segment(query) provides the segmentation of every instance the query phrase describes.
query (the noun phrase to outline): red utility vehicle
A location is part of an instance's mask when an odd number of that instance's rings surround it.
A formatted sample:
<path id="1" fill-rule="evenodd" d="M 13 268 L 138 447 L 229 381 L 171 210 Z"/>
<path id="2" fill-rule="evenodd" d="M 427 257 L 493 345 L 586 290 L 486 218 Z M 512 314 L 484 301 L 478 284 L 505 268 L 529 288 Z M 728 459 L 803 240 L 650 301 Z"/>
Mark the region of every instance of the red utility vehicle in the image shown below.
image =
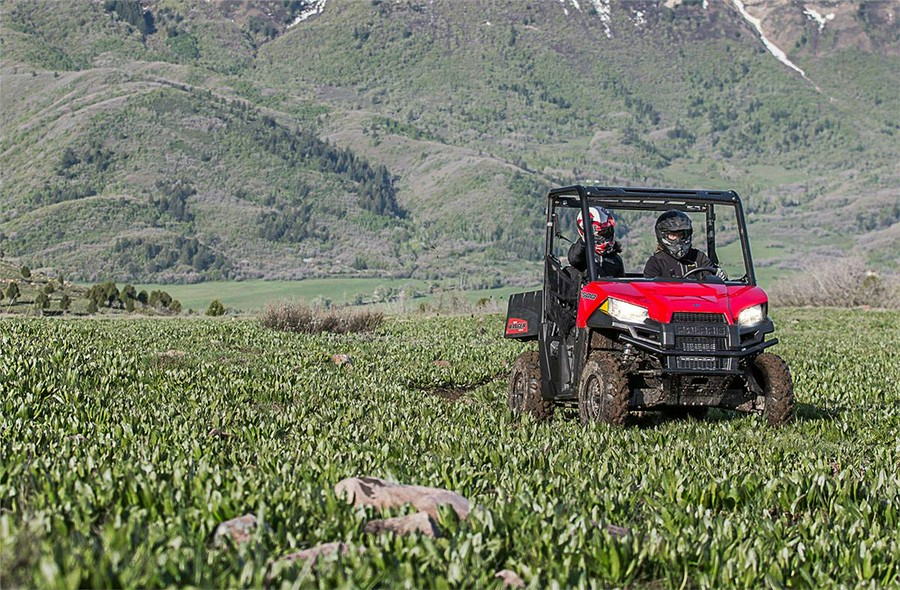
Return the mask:
<path id="1" fill-rule="evenodd" d="M 793 387 L 788 367 L 780 357 L 765 351 L 778 340 L 765 338 L 775 330 L 767 315 L 767 293 L 757 286 L 740 197 L 733 191 L 650 189 L 574 186 L 551 190 L 547 200 L 543 290 L 512 295 L 509 301 L 505 337 L 521 340 L 537 340 L 539 350 L 525 352 L 515 361 L 509 381 L 509 406 L 516 414 L 528 413 L 539 419 L 549 419 L 557 405 L 578 405 L 580 420 L 622 424 L 630 410 L 660 410 L 701 417 L 709 406 L 764 414 L 770 426 L 791 420 L 793 408 Z M 594 235 L 584 231 L 587 268 L 584 275 L 564 263 L 565 231 L 572 231 L 577 212 L 590 219 L 589 207 L 604 207 L 620 219 L 618 231 L 632 244 L 641 244 L 652 254 L 655 241 L 651 226 L 643 242 L 635 237 L 642 222 L 645 226 L 661 212 L 676 209 L 695 218 L 696 235 L 705 236 L 706 253 L 713 263 L 728 270 L 729 280 L 715 276 L 716 267 L 698 268 L 677 279 L 645 279 L 642 274 L 643 260 L 632 258 L 623 278 L 598 277 L 594 262 Z M 725 234 L 726 242 L 717 244 L 717 234 Z"/>

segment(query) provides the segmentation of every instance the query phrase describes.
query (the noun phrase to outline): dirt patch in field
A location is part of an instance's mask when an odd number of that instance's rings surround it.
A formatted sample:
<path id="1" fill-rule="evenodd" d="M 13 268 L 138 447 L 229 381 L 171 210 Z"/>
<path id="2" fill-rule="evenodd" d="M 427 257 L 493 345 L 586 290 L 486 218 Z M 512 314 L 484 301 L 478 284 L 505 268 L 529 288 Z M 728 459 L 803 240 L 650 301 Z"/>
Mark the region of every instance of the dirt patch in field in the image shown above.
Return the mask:
<path id="1" fill-rule="evenodd" d="M 506 379 L 507 376 L 505 372 L 501 374 L 486 378 L 478 382 L 467 385 L 456 385 L 432 387 L 423 384 L 409 383 L 408 386 L 412 389 L 416 389 L 452 402 L 467 401 L 472 401 L 465 396 L 471 392 L 496 381 Z"/>
<path id="2" fill-rule="evenodd" d="M 439 387 L 428 392 L 433 395 L 435 395 L 443 399 L 454 402 L 459 401 L 470 390 L 466 389 L 452 389 Z"/>

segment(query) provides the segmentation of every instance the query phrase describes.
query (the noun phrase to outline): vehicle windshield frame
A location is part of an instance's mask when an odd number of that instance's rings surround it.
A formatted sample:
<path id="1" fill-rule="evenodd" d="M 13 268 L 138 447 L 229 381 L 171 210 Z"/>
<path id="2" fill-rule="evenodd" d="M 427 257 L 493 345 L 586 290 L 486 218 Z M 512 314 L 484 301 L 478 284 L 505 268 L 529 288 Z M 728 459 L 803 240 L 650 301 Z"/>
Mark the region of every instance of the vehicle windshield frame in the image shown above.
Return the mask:
<path id="1" fill-rule="evenodd" d="M 652 212 L 662 212 L 673 209 L 691 213 L 699 213 L 704 215 L 706 222 L 702 232 L 698 227 L 694 232 L 695 237 L 704 234 L 708 257 L 717 264 L 715 223 L 717 216 L 724 216 L 727 207 L 729 216 L 733 213 L 737 226 L 745 274 L 741 277 L 724 281 L 726 285 L 757 286 L 750 250 L 745 218 L 740 197 L 733 191 L 658 189 L 571 186 L 552 190 L 548 195 L 547 218 L 547 231 L 545 261 L 554 256 L 553 249 L 554 240 L 559 234 L 557 210 L 561 208 L 580 209 L 584 218 L 589 219 L 589 207 L 601 206 L 612 211 L 625 210 Z M 710 283 L 689 278 L 646 278 L 642 276 L 597 277 L 594 262 L 594 237 L 592 232 L 584 232 L 585 250 L 591 262 L 587 267 L 590 281 L 629 282 L 639 281 L 645 282 Z"/>

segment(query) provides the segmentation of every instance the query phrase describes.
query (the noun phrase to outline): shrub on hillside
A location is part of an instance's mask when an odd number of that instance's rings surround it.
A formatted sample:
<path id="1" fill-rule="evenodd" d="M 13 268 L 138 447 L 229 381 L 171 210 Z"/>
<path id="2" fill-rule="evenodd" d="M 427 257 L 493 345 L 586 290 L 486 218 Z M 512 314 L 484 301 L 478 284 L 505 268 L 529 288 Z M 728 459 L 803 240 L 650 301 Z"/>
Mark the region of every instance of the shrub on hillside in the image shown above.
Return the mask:
<path id="1" fill-rule="evenodd" d="M 49 308 L 50 301 L 48 295 L 43 292 L 39 292 L 35 298 L 33 303 L 34 309 L 40 311 Z"/>
<path id="2" fill-rule="evenodd" d="M 371 332 L 378 328 L 383 320 L 383 313 L 375 311 L 356 311 L 345 309 L 320 310 L 304 305 L 287 303 L 268 306 L 260 319 L 261 324 L 265 327 L 276 330 L 283 331 L 315 334 L 323 332 L 328 332 L 341 334 L 350 333 Z"/>
<path id="3" fill-rule="evenodd" d="M 771 289 L 770 295 L 773 302 L 782 306 L 814 306 L 857 307 L 861 306 L 900 309 L 900 277 L 880 274 L 866 269 L 865 261 L 857 259 L 843 259 L 836 263 L 833 261 L 808 268 L 799 275 L 778 283 Z"/>
<path id="4" fill-rule="evenodd" d="M 9 299 L 10 305 L 15 303 L 20 295 L 20 290 L 17 283 L 13 281 L 8 284 L 8 285 L 5 291 L 6 298 Z"/>
<path id="5" fill-rule="evenodd" d="M 221 316 L 225 314 L 225 310 L 224 306 L 220 300 L 214 299 L 208 307 L 206 311 L 206 315 L 214 317 Z"/>

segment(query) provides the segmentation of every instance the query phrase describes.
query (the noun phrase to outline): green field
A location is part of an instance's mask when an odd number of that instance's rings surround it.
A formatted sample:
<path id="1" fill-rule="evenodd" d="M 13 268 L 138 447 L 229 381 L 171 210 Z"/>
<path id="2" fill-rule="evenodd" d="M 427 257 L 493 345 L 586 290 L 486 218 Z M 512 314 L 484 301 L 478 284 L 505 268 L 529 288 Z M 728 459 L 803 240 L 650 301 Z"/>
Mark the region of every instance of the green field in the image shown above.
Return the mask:
<path id="1" fill-rule="evenodd" d="M 227 308 L 244 311 L 260 311 L 270 304 L 287 301 L 302 302 L 323 302 L 327 299 L 334 305 L 346 305 L 361 301 L 367 303 L 380 303 L 378 293 L 391 290 L 394 294 L 390 307 L 406 311 L 415 310 L 421 303 L 438 307 L 444 299 L 459 298 L 472 304 L 483 298 L 491 298 L 497 301 L 505 301 L 510 293 L 528 290 L 514 287 L 465 291 L 458 291 L 446 286 L 447 281 L 435 282 L 404 279 L 353 278 L 349 279 L 311 279 L 299 281 L 272 281 L 260 280 L 211 282 L 179 285 L 153 284 L 136 285 L 137 290 L 165 290 L 182 303 L 184 309 L 193 309 L 202 313 L 213 299 L 220 299 Z"/>
<path id="2" fill-rule="evenodd" d="M 531 587 L 729 588 L 790 587 L 896 587 L 900 582 L 900 441 L 900 362 L 900 312 L 781 310 L 775 317 L 781 342 L 775 349 L 790 363 L 796 389 L 797 420 L 774 430 L 757 417 L 714 411 L 705 422 L 645 416 L 629 427 L 580 426 L 575 418 L 558 417 L 546 424 L 512 418 L 505 401 L 507 367 L 525 346 L 501 340 L 499 316 L 390 319 L 375 334 L 314 336 L 269 332 L 250 319 L 91 320 L 11 319 L 0 321 L 0 577 L 3 587 L 75 588 L 80 587 L 501 587 L 494 572 L 509 568 Z M 344 477 L 362 475 L 450 489 L 467 496 L 474 510 L 466 521 L 442 512 L 439 538 L 377 536 L 363 531 L 373 509 L 354 509 L 335 498 L 333 486 Z M 262 522 L 247 544 L 215 546 L 211 535 L 220 522 L 249 513 Z M 285 567 L 269 564 L 294 551 L 334 540 L 350 544 L 349 554 Z M 337 352 L 351 355 L 353 366 L 336 366 L 328 359 Z"/>

